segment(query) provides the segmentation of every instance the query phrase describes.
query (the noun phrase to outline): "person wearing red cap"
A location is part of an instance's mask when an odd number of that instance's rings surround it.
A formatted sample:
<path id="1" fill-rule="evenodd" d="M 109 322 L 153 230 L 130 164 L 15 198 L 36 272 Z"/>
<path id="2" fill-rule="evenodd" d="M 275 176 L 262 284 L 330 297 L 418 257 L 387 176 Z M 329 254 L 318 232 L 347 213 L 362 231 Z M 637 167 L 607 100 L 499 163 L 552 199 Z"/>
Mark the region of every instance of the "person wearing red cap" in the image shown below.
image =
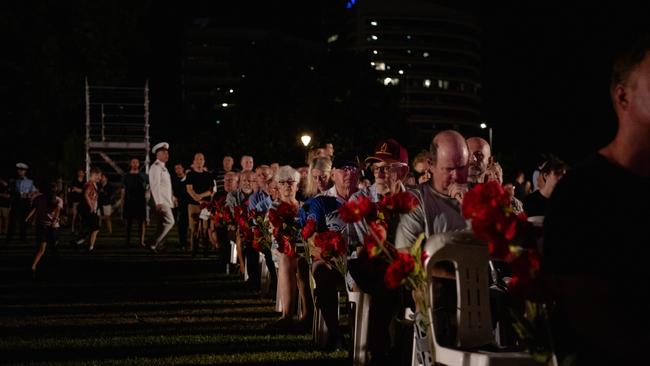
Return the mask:
<path id="1" fill-rule="evenodd" d="M 357 287 L 372 296 L 368 337 L 368 349 L 374 364 L 393 364 L 395 360 L 391 360 L 391 345 L 398 342 L 391 342 L 390 324 L 399 304 L 398 291 L 387 289 L 382 275 L 377 276 L 377 271 L 372 269 L 373 264 L 367 260 L 367 256 L 348 260 L 348 270 Z M 366 196 L 373 202 L 379 202 L 385 195 L 406 191 L 403 182 L 409 171 L 407 150 L 394 139 L 388 139 L 378 143 L 373 154 L 365 159 L 366 164 L 370 164 L 375 180 L 373 185 L 354 194 L 349 200 L 354 200 L 361 196 Z M 363 242 L 363 238 L 368 234 L 366 226 L 360 223 L 355 223 L 354 228 L 359 242 Z M 395 228 L 393 225 L 388 234 L 388 241 L 393 242 Z"/>

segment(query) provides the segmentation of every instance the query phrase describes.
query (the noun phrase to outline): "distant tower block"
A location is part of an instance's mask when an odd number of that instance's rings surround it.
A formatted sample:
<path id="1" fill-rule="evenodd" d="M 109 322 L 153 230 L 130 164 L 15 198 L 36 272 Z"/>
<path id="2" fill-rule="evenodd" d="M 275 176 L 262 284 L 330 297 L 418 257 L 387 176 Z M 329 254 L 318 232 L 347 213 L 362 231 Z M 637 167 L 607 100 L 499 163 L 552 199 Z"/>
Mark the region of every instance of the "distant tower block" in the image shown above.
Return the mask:
<path id="1" fill-rule="evenodd" d="M 143 87 L 125 87 L 91 86 L 86 78 L 85 83 L 85 156 L 86 172 L 88 173 L 91 166 L 97 166 L 114 181 L 123 175 L 128 169 L 130 159 L 137 157 L 140 161 L 142 170 L 148 173 L 149 165 L 149 156 L 148 152 L 150 148 L 149 131 L 149 93 L 148 80 Z"/>

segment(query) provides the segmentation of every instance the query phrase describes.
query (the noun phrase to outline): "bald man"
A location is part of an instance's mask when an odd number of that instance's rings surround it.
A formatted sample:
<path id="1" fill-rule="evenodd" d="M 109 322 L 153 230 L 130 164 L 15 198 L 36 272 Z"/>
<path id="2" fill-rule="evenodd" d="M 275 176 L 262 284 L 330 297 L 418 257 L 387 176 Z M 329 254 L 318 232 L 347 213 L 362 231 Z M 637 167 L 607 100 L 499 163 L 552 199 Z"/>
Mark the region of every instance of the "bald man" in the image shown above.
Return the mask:
<path id="1" fill-rule="evenodd" d="M 458 132 L 451 130 L 446 130 L 435 135 L 432 141 L 430 150 L 432 161 L 431 171 L 433 176 L 429 184 L 421 184 L 413 191 L 420 203 L 417 209 L 411 213 L 402 216 L 397 228 L 395 244 L 398 249 L 407 249 L 411 247 L 420 234 L 424 233 L 426 238 L 436 233 L 466 229 L 468 226 L 460 211 L 460 202 L 453 195 L 461 194 L 467 180 L 469 159 L 469 150 L 464 137 Z"/>
<path id="2" fill-rule="evenodd" d="M 489 143 L 481 137 L 471 137 L 467 139 L 467 143 L 469 151 L 469 172 L 467 180 L 470 184 L 484 183 L 486 169 L 491 155 L 491 149 Z"/>

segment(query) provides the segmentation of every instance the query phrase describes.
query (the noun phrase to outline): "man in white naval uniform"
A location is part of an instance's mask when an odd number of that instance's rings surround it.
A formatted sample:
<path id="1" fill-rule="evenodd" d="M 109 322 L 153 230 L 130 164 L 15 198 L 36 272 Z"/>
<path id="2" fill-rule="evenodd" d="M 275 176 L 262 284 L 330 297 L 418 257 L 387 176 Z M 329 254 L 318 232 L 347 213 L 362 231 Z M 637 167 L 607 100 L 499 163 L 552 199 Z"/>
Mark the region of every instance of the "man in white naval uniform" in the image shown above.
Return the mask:
<path id="1" fill-rule="evenodd" d="M 157 214 L 159 215 L 159 222 L 157 230 L 150 248 L 153 252 L 157 252 L 164 241 L 165 237 L 172 228 L 175 222 L 172 211 L 173 202 L 171 177 L 165 165 L 169 159 L 169 144 L 165 142 L 161 142 L 153 147 L 152 152 L 156 155 L 156 160 L 151 166 L 149 172 L 149 176 L 151 196 L 154 202 Z"/>

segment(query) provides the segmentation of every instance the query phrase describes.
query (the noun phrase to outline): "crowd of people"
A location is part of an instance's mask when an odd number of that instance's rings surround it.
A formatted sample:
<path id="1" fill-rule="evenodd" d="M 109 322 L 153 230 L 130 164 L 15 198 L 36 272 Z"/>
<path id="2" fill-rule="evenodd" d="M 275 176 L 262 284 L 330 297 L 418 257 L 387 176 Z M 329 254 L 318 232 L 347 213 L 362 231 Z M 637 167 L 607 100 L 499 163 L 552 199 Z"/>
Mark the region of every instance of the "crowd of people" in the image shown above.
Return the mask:
<path id="1" fill-rule="evenodd" d="M 365 227 L 343 221 L 339 209 L 348 202 L 364 197 L 375 203 L 400 192 L 410 192 L 417 200 L 417 206 L 387 229 L 387 235 L 397 250 L 408 250 L 420 237 L 471 228 L 461 212 L 462 197 L 474 186 L 488 182 L 498 182 L 508 194 L 512 211 L 532 217 L 545 217 L 544 267 L 558 285 L 557 314 L 560 331 L 558 353 L 585 360 L 612 359 L 621 355 L 592 332 L 611 309 L 624 314 L 625 310 L 612 304 L 618 283 L 628 283 L 626 295 L 647 293 L 642 260 L 636 250 L 640 231 L 648 227 L 650 147 L 650 42 L 622 55 L 615 67 L 611 90 L 619 125 L 618 137 L 587 163 L 568 172 L 568 165 L 555 156 L 545 156 L 528 183 L 522 171 L 513 171 L 512 181 L 504 181 L 503 168 L 493 156 L 489 143 L 480 137 L 463 135 L 450 129 L 433 135 L 430 147 L 410 160 L 406 149 L 395 138 L 381 141 L 360 159 L 358 154 L 335 154 L 332 143 L 311 152 L 304 166 L 293 167 L 275 162 L 256 166 L 253 156 L 242 155 L 238 171 L 233 156 L 223 156 L 220 170 L 209 170 L 204 154 L 197 152 L 189 165 L 177 162 L 169 173 L 170 145 L 163 141 L 152 148 L 155 160 L 145 175 L 137 159 L 130 160 L 130 169 L 121 182 L 119 206 L 127 226 L 126 244 L 130 244 L 132 223 L 137 222 L 139 245 L 157 253 L 165 249 L 165 240 L 173 226 L 178 227 L 180 248 L 194 254 L 199 246 L 216 251 L 226 265 L 231 242 L 237 244 L 239 269 L 246 274 L 248 288 L 260 289 L 262 265 L 267 267 L 281 316 L 273 326 L 310 329 L 314 306 L 320 310 L 328 330 L 327 349 L 342 349 L 345 343 L 338 318 L 339 290 L 370 292 L 374 299 L 370 312 L 369 351 L 375 364 L 389 364 L 396 341 L 389 330 L 400 304 L 400 293 L 386 287 L 381 278 L 367 271 L 359 252 L 366 237 Z M 338 272 L 315 251 L 306 256 L 292 256 L 277 249 L 285 244 L 274 241 L 272 247 L 257 247 L 247 225 L 216 225 L 205 212 L 216 201 L 236 216 L 242 210 L 264 218 L 282 215 L 281 206 L 295 209 L 295 221 L 301 228 L 313 222 L 315 232 L 339 232 L 348 244 L 346 275 Z M 10 241 L 18 225 L 24 240 L 27 217 L 35 217 L 38 248 L 32 268 L 34 272 L 47 246 L 56 244 L 64 206 L 55 183 L 37 187 L 26 175 L 28 166 L 19 162 L 17 179 L 0 183 L 1 219 Z M 88 252 L 94 250 L 101 217 L 110 222 L 113 192 L 106 190 L 106 178 L 94 167 L 87 178 L 81 169 L 69 189 L 70 229 L 79 234 L 75 246 L 87 243 Z M 623 254 L 605 255 L 620 237 L 631 247 L 633 259 Z M 158 219 L 157 231 L 146 240 L 147 202 Z M 621 336 L 626 327 L 614 319 L 603 323 L 611 335 Z M 633 322 L 643 309 L 633 303 L 624 317 L 626 322 Z M 627 200 L 619 200 L 622 190 L 633 192 L 636 205 L 630 210 Z M 641 338 L 621 337 L 642 350 Z M 620 275 L 630 272 L 637 276 L 630 281 Z M 597 244 L 601 253 L 587 249 Z M 299 242 L 299 237 L 288 237 L 289 242 Z M 620 227 L 632 228 L 621 235 Z M 636 266 L 625 267 L 629 260 Z"/>

